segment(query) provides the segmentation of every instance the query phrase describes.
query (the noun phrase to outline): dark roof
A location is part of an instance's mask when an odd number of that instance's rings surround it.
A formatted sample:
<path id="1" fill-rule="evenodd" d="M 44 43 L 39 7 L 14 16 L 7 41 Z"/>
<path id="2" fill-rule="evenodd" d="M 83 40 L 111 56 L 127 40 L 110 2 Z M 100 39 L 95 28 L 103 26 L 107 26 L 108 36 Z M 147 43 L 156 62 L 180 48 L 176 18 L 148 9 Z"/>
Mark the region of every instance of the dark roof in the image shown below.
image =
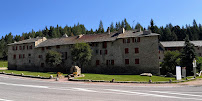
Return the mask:
<path id="1" fill-rule="evenodd" d="M 32 43 L 40 39 L 42 39 L 42 37 L 37 37 L 39 38 L 32 38 L 20 41 L 13 43 L 7 44 L 10 45 L 15 45 L 19 44 Z"/>
<path id="2" fill-rule="evenodd" d="M 160 42 L 163 46 L 164 47 L 184 47 L 185 43 L 184 45 L 185 42 L 183 41 L 163 41 L 165 42 Z M 200 41 L 189 41 L 195 45 L 193 46 L 197 46 L 201 47 L 202 45 L 202 40 L 198 40 Z"/>
<path id="3" fill-rule="evenodd" d="M 143 31 L 139 32 L 135 32 L 132 30 L 128 31 L 127 31 L 124 33 L 119 35 L 118 38 L 122 38 L 133 37 L 138 37 L 151 36 L 157 36 L 160 34 L 153 33 L 147 34 L 143 34 Z"/>
<path id="4" fill-rule="evenodd" d="M 66 37 L 57 38 L 49 39 L 43 42 L 36 46 L 36 47 L 40 47 L 53 46 L 59 45 L 72 44 L 86 42 L 99 42 L 110 41 L 114 41 L 119 38 L 136 37 L 152 36 L 156 36 L 160 34 L 157 34 L 154 33 L 143 35 L 143 30 L 142 32 L 138 32 L 134 33 L 134 31 L 125 31 L 124 33 L 112 32 L 110 34 L 106 33 L 98 34 L 89 34 L 76 36 Z"/>
<path id="5" fill-rule="evenodd" d="M 103 34 L 90 34 L 75 36 L 67 37 L 57 38 L 49 39 L 39 44 L 37 47 L 53 46 L 57 45 L 72 44 L 78 43 L 89 42 L 99 42 L 108 41 L 112 41 L 116 40 L 118 34 L 116 35 L 115 35 L 116 33 L 109 34 L 105 33 Z"/>

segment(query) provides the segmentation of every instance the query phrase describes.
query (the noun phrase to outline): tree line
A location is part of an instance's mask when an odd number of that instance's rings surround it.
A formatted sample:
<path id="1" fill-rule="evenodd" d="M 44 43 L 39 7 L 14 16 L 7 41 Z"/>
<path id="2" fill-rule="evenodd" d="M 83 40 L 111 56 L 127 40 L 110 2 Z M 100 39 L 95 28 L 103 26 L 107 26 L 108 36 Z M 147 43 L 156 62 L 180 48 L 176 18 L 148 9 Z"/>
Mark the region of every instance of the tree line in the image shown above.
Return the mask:
<path id="1" fill-rule="evenodd" d="M 128 23 L 126 19 L 122 20 L 115 23 L 113 21 L 108 28 L 107 30 L 104 29 L 102 20 L 101 22 L 100 20 L 99 26 L 97 29 L 93 30 L 92 28 L 89 30 L 88 31 L 84 25 L 79 23 L 74 25 L 75 26 L 70 26 L 66 25 L 65 27 L 62 27 L 58 25 L 56 27 L 52 26 L 48 27 L 47 26 L 43 29 L 42 30 L 34 31 L 33 29 L 29 32 L 23 32 L 22 35 L 17 35 L 13 36 L 11 32 L 7 34 L 0 39 L 0 59 L 7 60 L 8 50 L 7 44 L 12 43 L 16 41 L 16 42 L 27 39 L 32 38 L 41 37 L 52 38 L 56 38 L 61 37 L 65 34 L 67 34 L 69 36 L 74 36 L 82 34 L 97 34 L 107 32 L 110 28 L 110 32 L 118 31 L 118 29 L 123 28 L 125 28 L 125 30 L 132 30 L 141 28 L 143 30 L 148 29 L 152 31 L 153 33 L 157 33 L 160 34 L 159 40 L 162 41 L 182 41 L 186 36 L 187 35 L 189 36 L 190 40 L 202 40 L 202 28 L 201 24 L 197 24 L 195 20 L 193 20 L 193 24 L 192 26 L 188 25 L 180 27 L 179 25 L 173 26 L 171 23 L 166 25 L 165 27 L 161 26 L 159 27 L 154 23 L 153 19 L 151 19 L 150 24 L 147 28 L 143 28 L 141 24 L 139 23 L 138 23 L 134 26 L 132 26 Z"/>

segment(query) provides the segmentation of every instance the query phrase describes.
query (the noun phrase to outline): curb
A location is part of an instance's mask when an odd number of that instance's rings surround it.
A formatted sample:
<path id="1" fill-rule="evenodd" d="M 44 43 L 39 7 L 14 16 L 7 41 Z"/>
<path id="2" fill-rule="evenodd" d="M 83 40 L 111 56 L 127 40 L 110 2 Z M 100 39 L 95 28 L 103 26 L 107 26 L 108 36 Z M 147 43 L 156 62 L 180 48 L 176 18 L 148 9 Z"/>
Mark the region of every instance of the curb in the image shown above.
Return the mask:
<path id="1" fill-rule="evenodd" d="M 10 73 L 0 72 L 0 74 L 9 75 L 16 76 L 27 77 L 32 78 L 45 79 L 50 79 L 52 78 L 48 77 L 36 76 L 29 75 L 17 74 Z M 53 78 L 52 79 L 56 79 L 55 77 Z"/>
<path id="2" fill-rule="evenodd" d="M 148 82 L 144 81 L 145 82 L 140 81 L 142 82 L 136 81 L 112 81 L 98 80 L 94 80 L 82 79 L 78 79 L 70 78 L 67 80 L 71 81 L 86 82 L 99 82 L 114 83 L 129 83 L 144 84 L 166 84 L 175 83 L 179 83 L 189 81 L 197 79 L 195 78 L 191 78 L 186 80 L 174 81 L 163 81 L 153 82 L 149 80 Z M 27 77 L 31 78 L 46 79 L 56 79 L 56 77 L 51 78 L 49 77 L 35 76 L 30 75 L 16 74 L 10 73 L 0 72 L 0 74 L 10 75 L 15 76 Z"/>
<path id="3" fill-rule="evenodd" d="M 92 80 L 82 79 L 78 79 L 70 78 L 69 81 L 73 81 L 84 82 L 99 82 L 114 83 L 129 83 L 144 84 L 164 84 L 179 83 L 184 82 L 192 80 L 195 80 L 196 78 L 187 79 L 187 80 L 173 81 L 165 81 L 151 82 L 145 82 L 147 81 L 144 82 L 140 81 L 142 82 L 136 81 L 115 81 L 111 82 L 113 81 L 98 80 Z"/>

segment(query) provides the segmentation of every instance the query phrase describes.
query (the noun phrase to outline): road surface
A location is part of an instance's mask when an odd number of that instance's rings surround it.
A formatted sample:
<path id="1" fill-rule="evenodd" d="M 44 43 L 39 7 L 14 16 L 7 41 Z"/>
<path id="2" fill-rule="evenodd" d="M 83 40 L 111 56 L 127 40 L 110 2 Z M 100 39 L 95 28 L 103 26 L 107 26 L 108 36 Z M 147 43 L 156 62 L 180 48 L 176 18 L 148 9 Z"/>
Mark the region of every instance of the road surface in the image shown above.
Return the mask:
<path id="1" fill-rule="evenodd" d="M 26 78 L 11 76 L 0 74 L 0 101 L 202 101 L 202 86 L 157 86 L 154 85 L 150 86 L 142 86 L 134 84 L 119 84 L 99 83 L 91 83 L 73 82 L 67 81 L 69 82 L 62 82 L 46 80 L 34 79 L 30 78 Z"/>

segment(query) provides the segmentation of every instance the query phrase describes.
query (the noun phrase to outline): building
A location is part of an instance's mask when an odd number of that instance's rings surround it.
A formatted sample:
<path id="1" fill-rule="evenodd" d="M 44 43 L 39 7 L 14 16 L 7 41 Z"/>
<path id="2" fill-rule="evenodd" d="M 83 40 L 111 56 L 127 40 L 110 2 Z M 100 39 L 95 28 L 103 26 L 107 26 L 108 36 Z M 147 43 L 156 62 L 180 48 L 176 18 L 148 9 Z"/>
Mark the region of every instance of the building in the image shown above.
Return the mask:
<path id="1" fill-rule="evenodd" d="M 163 61 L 164 55 L 164 51 L 168 51 L 168 50 L 172 51 L 176 51 L 176 50 L 180 51 L 185 45 L 185 41 L 163 41 L 165 42 L 160 42 L 161 47 L 163 47 L 163 49 L 159 50 L 160 55 L 159 56 L 160 61 Z M 202 55 L 202 41 L 189 41 L 193 44 L 194 44 L 195 47 L 194 47 L 196 54 L 196 55 L 201 57 Z"/>
<path id="2" fill-rule="evenodd" d="M 159 74 L 159 61 L 158 46 L 159 48 L 158 38 L 159 34 L 151 33 L 151 31 L 125 31 L 124 28 L 116 32 L 112 32 L 108 31 L 107 33 L 97 34 L 90 34 L 74 36 L 69 37 L 65 35 L 60 38 L 46 39 L 45 37 L 41 38 L 32 38 L 14 43 L 8 44 L 8 69 L 26 70 L 45 71 L 50 67 L 45 63 L 46 53 L 50 50 L 54 50 L 61 53 L 62 55 L 63 62 L 62 66 L 66 68 L 67 70 L 73 65 L 73 61 L 71 59 L 71 52 L 70 50 L 73 44 L 78 43 L 83 43 L 83 42 L 87 43 L 91 46 L 92 52 L 92 58 L 88 67 L 82 67 L 82 71 L 89 71 L 99 73 L 111 72 L 118 73 L 124 73 L 137 74 L 145 72 L 149 72 L 155 74 Z"/>

